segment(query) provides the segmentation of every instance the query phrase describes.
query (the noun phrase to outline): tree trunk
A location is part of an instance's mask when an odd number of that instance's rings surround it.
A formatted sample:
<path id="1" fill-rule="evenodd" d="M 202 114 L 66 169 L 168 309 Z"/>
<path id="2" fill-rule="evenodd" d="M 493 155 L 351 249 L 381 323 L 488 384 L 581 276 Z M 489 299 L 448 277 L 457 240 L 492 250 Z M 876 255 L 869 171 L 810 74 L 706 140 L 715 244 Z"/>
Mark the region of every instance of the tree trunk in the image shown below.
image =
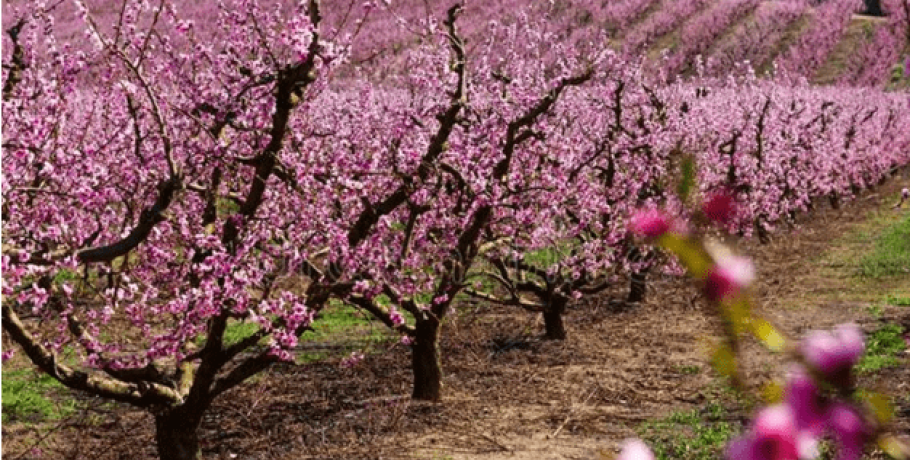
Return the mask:
<path id="1" fill-rule="evenodd" d="M 637 303 L 641 302 L 645 299 L 647 283 L 646 282 L 648 270 L 644 269 L 639 271 L 635 271 L 631 274 L 630 289 L 627 298 L 627 303 Z"/>
<path id="2" fill-rule="evenodd" d="M 197 430 L 201 419 L 202 410 L 193 412 L 181 407 L 159 414 L 155 414 L 156 438 L 157 447 L 160 460 L 198 460 L 202 459 Z"/>
<path id="3" fill-rule="evenodd" d="M 412 400 L 438 401 L 441 399 L 442 379 L 442 372 L 438 348 L 439 330 L 440 325 L 438 320 L 434 318 L 419 320 L 416 326 L 416 336 L 412 348 L 412 368 L 414 380 Z"/>
<path id="4" fill-rule="evenodd" d="M 863 14 L 871 16 L 884 16 L 884 13 L 882 9 L 880 0 L 864 0 L 866 7 Z"/>
<path id="5" fill-rule="evenodd" d="M 568 299 L 559 295 L 555 295 L 550 301 L 548 307 L 543 311 L 543 315 L 545 327 L 545 339 L 552 340 L 565 340 L 567 335 L 563 319 Z"/>

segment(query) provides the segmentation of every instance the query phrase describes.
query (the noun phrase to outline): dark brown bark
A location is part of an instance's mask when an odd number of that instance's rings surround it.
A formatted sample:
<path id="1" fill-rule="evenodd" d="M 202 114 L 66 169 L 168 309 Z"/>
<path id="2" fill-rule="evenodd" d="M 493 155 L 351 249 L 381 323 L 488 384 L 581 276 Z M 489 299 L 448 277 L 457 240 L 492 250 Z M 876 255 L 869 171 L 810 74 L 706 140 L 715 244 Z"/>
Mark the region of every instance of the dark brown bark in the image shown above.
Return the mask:
<path id="1" fill-rule="evenodd" d="M 201 420 L 202 410 L 190 411 L 183 407 L 180 407 L 155 415 L 156 437 L 157 448 L 160 460 L 198 460 L 202 458 L 197 429 Z"/>
<path id="2" fill-rule="evenodd" d="M 647 287 L 647 269 L 644 269 L 632 272 L 630 282 L 630 289 L 627 298 L 627 302 L 632 303 L 637 303 L 641 302 L 645 299 Z"/>
<path id="3" fill-rule="evenodd" d="M 543 315 L 545 327 L 545 339 L 552 340 L 566 340 L 567 334 L 563 319 L 564 314 L 566 310 L 568 299 L 561 296 L 554 296 L 555 298 L 550 300 L 548 307 L 543 311 Z"/>
<path id="4" fill-rule="evenodd" d="M 885 15 L 882 9 L 880 0 L 864 0 L 865 6 L 863 13 L 864 15 L 875 16 L 883 16 Z"/>
<path id="5" fill-rule="evenodd" d="M 412 347 L 412 368 L 414 380 L 412 400 L 438 401 L 441 399 L 442 381 L 442 371 L 438 349 L 439 331 L 439 322 L 434 318 L 419 320 L 416 328 L 414 340 Z"/>
<path id="6" fill-rule="evenodd" d="M 646 295 L 647 281 L 647 274 L 650 268 L 647 264 L 641 268 L 632 271 L 630 282 L 630 290 L 627 297 L 627 303 L 633 303 L 642 302 Z M 646 261 L 646 257 L 638 246 L 632 246 L 629 251 L 627 258 L 630 262 L 636 263 Z"/>

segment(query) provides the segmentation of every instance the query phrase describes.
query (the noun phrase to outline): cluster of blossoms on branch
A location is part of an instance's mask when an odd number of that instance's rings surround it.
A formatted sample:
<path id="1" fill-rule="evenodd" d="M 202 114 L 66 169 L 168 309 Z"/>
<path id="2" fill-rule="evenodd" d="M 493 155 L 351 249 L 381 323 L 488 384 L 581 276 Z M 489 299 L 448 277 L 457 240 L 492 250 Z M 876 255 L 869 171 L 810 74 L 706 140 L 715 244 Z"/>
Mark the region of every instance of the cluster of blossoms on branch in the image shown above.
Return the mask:
<path id="1" fill-rule="evenodd" d="M 842 324 L 829 331 L 811 331 L 796 344 L 788 345 L 785 338 L 770 324 L 750 312 L 747 291 L 755 276 L 750 259 L 733 255 L 710 240 L 697 237 L 675 221 L 673 216 L 659 209 L 642 209 L 630 219 L 631 230 L 640 237 L 656 242 L 679 257 L 692 275 L 701 281 L 705 296 L 718 307 L 718 313 L 725 321 L 726 342 L 718 348 L 728 361 L 733 361 L 741 333 L 750 332 L 773 351 L 789 351 L 792 361 L 779 399 L 758 411 L 744 434 L 730 441 L 723 456 L 730 460 L 798 460 L 819 458 L 819 444 L 824 438 L 833 440 L 839 460 L 859 460 L 867 446 L 876 441 L 893 458 L 909 458 L 910 449 L 883 431 L 891 410 L 879 395 L 862 396 L 856 387 L 853 369 L 865 351 L 863 333 L 855 323 Z M 737 207 L 729 195 L 719 194 L 708 198 L 702 206 L 701 214 L 722 227 L 735 215 Z M 654 460 L 655 456 L 645 443 L 638 439 L 629 439 L 623 445 L 617 460 Z M 718 370 L 732 378 L 734 384 L 740 385 L 734 362 L 715 362 Z"/>

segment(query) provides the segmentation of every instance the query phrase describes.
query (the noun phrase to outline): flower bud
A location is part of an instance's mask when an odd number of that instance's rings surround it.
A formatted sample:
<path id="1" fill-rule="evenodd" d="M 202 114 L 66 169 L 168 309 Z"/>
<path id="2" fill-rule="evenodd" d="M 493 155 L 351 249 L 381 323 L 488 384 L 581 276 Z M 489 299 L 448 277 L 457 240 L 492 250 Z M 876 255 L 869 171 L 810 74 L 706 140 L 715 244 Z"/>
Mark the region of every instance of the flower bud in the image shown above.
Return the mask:
<path id="1" fill-rule="evenodd" d="M 800 350 L 806 361 L 834 383 L 844 386 L 850 384 L 850 371 L 852 367 L 860 358 L 864 351 L 864 344 L 861 329 L 855 324 L 845 324 L 839 326 L 833 331 L 812 331 L 804 338 L 800 346 Z"/>
<path id="2" fill-rule="evenodd" d="M 745 435 L 731 442 L 724 457 L 729 460 L 795 460 L 799 459 L 798 446 L 798 432 L 793 412 L 787 405 L 779 404 L 762 409 L 753 421 L 752 429 Z"/>
<path id="3" fill-rule="evenodd" d="M 713 301 L 721 301 L 726 299 L 735 295 L 745 288 L 755 280 L 755 272 L 754 267 L 750 259 L 743 257 L 729 255 L 719 260 L 711 270 L 708 275 L 705 282 L 705 293 L 708 298 Z"/>

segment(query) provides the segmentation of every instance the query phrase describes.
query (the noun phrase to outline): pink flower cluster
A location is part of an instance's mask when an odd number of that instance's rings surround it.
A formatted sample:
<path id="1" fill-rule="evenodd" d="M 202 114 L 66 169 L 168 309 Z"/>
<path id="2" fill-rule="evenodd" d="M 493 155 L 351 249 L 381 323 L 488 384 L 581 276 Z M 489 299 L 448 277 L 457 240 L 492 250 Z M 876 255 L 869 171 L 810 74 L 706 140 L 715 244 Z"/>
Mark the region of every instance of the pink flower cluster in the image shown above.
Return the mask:
<path id="1" fill-rule="evenodd" d="M 843 394 L 851 389 L 851 383 L 842 379 L 847 376 L 864 351 L 863 337 L 859 328 L 854 323 L 837 326 L 833 331 L 814 331 L 808 334 L 800 344 L 799 350 L 802 358 L 809 367 L 836 390 L 832 392 L 822 391 L 822 386 L 803 365 L 795 364 L 787 377 L 783 401 L 759 410 L 746 433 L 728 443 L 725 455 L 727 460 L 794 460 L 818 457 L 818 441 L 828 434 L 837 446 L 837 460 L 858 460 L 873 432 L 872 425 L 866 421 L 862 412 L 851 402 L 837 395 Z M 641 440 L 633 439 L 624 443 L 618 460 L 653 460 L 655 456 Z"/>
<path id="2" fill-rule="evenodd" d="M 817 442 L 829 433 L 837 446 L 837 460 L 857 460 L 862 456 L 863 448 L 872 434 L 871 426 L 865 420 L 861 411 L 850 402 L 822 391 L 822 387 L 802 365 L 795 365 L 787 378 L 783 402 L 760 410 L 748 432 L 728 445 L 726 458 L 741 460 L 780 460 L 814 458 L 818 455 Z M 864 351 L 863 337 L 859 327 L 854 324 L 839 325 L 832 331 L 814 331 L 808 334 L 801 343 L 799 348 L 802 358 L 808 366 L 836 389 L 835 393 L 842 394 L 852 388 L 850 373 Z"/>

